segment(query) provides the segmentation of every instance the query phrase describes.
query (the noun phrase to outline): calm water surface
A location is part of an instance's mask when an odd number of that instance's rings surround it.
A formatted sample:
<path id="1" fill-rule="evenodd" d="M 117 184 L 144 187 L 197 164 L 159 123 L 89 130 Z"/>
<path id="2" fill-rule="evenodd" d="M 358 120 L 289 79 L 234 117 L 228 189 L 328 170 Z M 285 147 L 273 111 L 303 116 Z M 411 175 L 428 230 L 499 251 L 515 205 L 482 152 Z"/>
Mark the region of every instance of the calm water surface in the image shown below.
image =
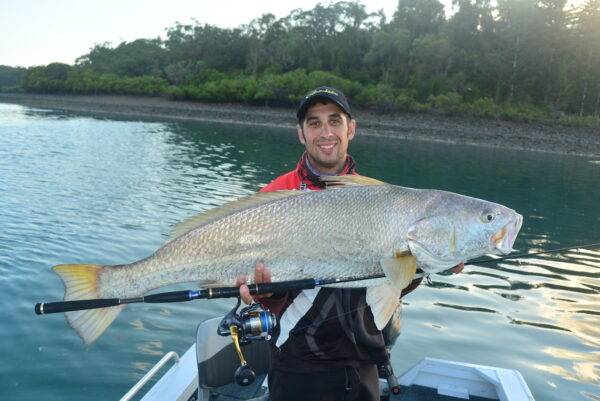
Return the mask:
<path id="1" fill-rule="evenodd" d="M 0 103 L 0 381 L 2 400 L 82 400 L 119 399 L 164 353 L 173 350 L 182 353 L 192 344 L 197 322 L 225 313 L 231 306 L 230 301 L 200 301 L 183 304 L 141 304 L 129 306 L 95 344 L 85 347 L 61 315 L 34 316 L 34 303 L 62 299 L 63 283 L 49 268 L 60 263 L 124 264 L 149 255 L 167 238 L 171 226 L 189 216 L 253 192 L 279 174 L 292 168 L 302 150 L 292 131 L 221 124 L 126 121 L 75 116 Z M 600 400 L 600 252 L 585 250 L 483 266 L 467 266 L 463 275 L 436 275 L 431 286 L 424 285 L 406 298 L 403 333 L 393 351 L 393 360 L 399 373 L 426 356 L 520 369 L 537 400 Z M 522 212 L 525 222 L 515 248 L 525 252 L 600 241 L 600 162 L 585 158 L 367 138 L 357 137 L 351 147 L 361 173 L 396 184 L 414 187 L 444 189 L 502 203 Z"/>

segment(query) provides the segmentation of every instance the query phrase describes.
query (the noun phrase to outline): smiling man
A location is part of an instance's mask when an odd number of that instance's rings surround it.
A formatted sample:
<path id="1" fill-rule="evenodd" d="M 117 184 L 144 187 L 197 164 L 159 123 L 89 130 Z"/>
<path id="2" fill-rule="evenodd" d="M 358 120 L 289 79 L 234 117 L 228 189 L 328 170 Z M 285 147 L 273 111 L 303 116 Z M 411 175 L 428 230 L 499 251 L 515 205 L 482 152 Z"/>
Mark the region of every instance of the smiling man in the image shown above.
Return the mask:
<path id="1" fill-rule="evenodd" d="M 371 311 L 366 302 L 366 290 L 362 288 L 324 288 L 265 295 L 253 298 L 249 293 L 245 277 L 239 277 L 236 284 L 240 286 L 240 295 L 246 304 L 257 300 L 277 316 L 278 323 L 271 339 L 271 368 L 269 372 L 270 401 L 352 400 L 371 401 L 379 400 L 378 370 L 385 372 L 389 362 L 387 345 L 393 344 L 399 333 L 400 317 L 400 307 L 383 332 L 377 329 Z M 353 118 L 347 99 L 342 92 L 334 88 L 322 86 L 311 91 L 302 98 L 297 111 L 297 135 L 305 150 L 295 169 L 277 178 L 261 189 L 261 192 L 284 190 L 319 190 L 324 188 L 320 176 L 355 174 L 355 162 L 348 153 L 349 143 L 356 134 L 357 123 Z M 253 283 L 271 282 L 270 272 L 264 264 L 257 263 Z M 415 289 L 423 279 L 417 278 L 401 292 L 403 296 Z M 464 267 L 461 263 L 452 270 L 457 274 Z"/>
<path id="2" fill-rule="evenodd" d="M 269 372 L 269 384 L 270 400 L 304 400 L 359 400 L 372 401 L 379 400 L 378 367 L 388 364 L 386 344 L 383 333 L 377 329 L 370 309 L 366 304 L 366 289 L 319 288 L 319 289 L 272 294 L 254 299 L 261 302 L 277 316 L 278 324 L 271 340 L 271 368 Z M 348 144 L 355 136 L 357 124 L 353 118 L 347 99 L 341 91 L 331 87 L 319 87 L 309 92 L 302 98 L 297 111 L 297 132 L 299 140 L 306 148 L 295 169 L 277 178 L 263 188 L 261 192 L 284 190 L 318 190 L 324 187 L 319 176 L 355 174 L 355 162 L 348 153 Z M 269 268 L 258 262 L 255 272 L 254 283 L 267 282 L 271 280 Z M 253 301 L 244 282 L 246 278 L 239 278 L 240 293 L 246 304 Z M 403 291 L 403 295 L 413 290 L 422 280 L 417 279 Z"/>
<path id="3" fill-rule="evenodd" d="M 356 121 L 350 116 L 350 108 L 344 95 L 335 89 L 326 87 L 320 87 L 306 95 L 297 112 L 298 122 L 297 131 L 300 142 L 305 146 L 309 166 L 320 173 L 333 175 L 342 172 L 348 156 L 347 152 L 349 141 L 353 140 L 356 130 Z"/>
<path id="4" fill-rule="evenodd" d="M 334 88 L 328 87 L 319 87 L 305 95 L 301 100 L 297 113 L 298 122 L 297 131 L 299 140 L 305 147 L 305 151 L 295 169 L 277 178 L 261 189 L 261 192 L 295 189 L 320 189 L 325 186 L 318 180 L 320 175 L 335 175 L 354 174 L 355 164 L 351 156 L 347 154 L 349 142 L 355 137 L 357 123 L 351 116 L 350 107 L 346 98 L 342 92 Z"/>

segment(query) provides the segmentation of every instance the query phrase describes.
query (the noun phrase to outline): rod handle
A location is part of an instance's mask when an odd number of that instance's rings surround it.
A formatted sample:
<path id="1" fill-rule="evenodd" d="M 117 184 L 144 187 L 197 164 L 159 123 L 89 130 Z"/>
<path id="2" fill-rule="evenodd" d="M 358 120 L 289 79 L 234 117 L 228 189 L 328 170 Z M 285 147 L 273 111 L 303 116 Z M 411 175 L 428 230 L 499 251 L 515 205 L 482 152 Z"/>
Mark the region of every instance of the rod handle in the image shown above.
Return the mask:
<path id="1" fill-rule="evenodd" d="M 66 301 L 60 302 L 38 303 L 35 306 L 34 310 L 37 315 L 56 313 L 81 310 L 101 308 L 120 305 L 120 300 L 117 298 L 111 298 L 109 299 L 98 299 L 86 300 Z"/>
<path id="2" fill-rule="evenodd" d="M 176 302 L 183 302 L 192 300 L 198 298 L 193 296 L 199 292 L 197 291 L 184 290 L 182 291 L 177 291 L 161 293 L 143 296 L 143 302 L 148 303 L 153 303 Z"/>
<path id="3" fill-rule="evenodd" d="M 304 279 L 291 281 L 253 284 L 248 284 L 250 295 L 258 295 L 268 293 L 280 293 L 294 290 L 311 289 L 317 285 L 316 279 Z M 200 298 L 204 299 L 223 298 L 231 298 L 239 296 L 239 287 L 217 287 L 204 289 L 199 291 L 199 296 L 192 298 L 195 299 Z"/>
<path id="4" fill-rule="evenodd" d="M 269 293 L 278 293 L 296 290 L 313 289 L 317 284 L 314 279 L 302 279 L 300 280 L 296 280 L 284 282 L 261 283 L 249 286 L 250 294 L 253 295 Z"/>

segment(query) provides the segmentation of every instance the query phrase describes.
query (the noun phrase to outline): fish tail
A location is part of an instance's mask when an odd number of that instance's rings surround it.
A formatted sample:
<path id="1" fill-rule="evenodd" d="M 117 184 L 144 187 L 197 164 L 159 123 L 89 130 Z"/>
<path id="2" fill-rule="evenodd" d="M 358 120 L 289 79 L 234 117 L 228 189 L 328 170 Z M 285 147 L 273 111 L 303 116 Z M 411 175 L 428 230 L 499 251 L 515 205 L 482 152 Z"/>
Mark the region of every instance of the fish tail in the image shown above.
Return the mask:
<path id="1" fill-rule="evenodd" d="M 61 278 L 65 286 L 65 293 L 64 300 L 68 301 L 100 298 L 100 274 L 103 269 L 102 266 L 87 264 L 65 264 L 55 266 L 53 269 Z M 104 308 L 67 312 L 65 314 L 67 321 L 70 325 L 79 335 L 86 344 L 90 344 L 98 338 L 108 327 L 121 311 L 125 305 Z"/>

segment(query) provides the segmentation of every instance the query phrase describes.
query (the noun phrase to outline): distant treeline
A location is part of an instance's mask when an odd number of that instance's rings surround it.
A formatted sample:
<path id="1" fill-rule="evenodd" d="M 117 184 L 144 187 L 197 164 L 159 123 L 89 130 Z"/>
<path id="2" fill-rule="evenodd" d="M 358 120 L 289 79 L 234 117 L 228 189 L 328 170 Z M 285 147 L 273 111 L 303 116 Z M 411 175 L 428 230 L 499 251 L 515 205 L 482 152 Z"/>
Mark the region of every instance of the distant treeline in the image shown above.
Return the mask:
<path id="1" fill-rule="evenodd" d="M 20 67 L 12 67 L 8 66 L 0 65 L 0 90 L 17 90 L 21 88 L 23 84 L 24 79 L 27 69 Z"/>
<path id="2" fill-rule="evenodd" d="M 600 0 L 589 0 L 578 8 L 566 9 L 566 0 L 497 0 L 493 6 L 490 0 L 454 0 L 454 13 L 448 19 L 439 0 L 399 0 L 397 9 L 389 22 L 382 12 L 368 13 L 362 3 L 342 1 L 326 5 L 320 4 L 308 11 L 295 10 L 280 20 L 267 13 L 238 28 L 228 29 L 205 24 L 178 24 L 167 29 L 166 39 L 140 39 L 113 46 L 107 43 L 96 45 L 72 66 L 56 63 L 17 72 L 23 75 L 21 87 L 27 92 L 50 93 L 163 95 L 178 99 L 292 106 L 309 89 L 322 84 L 334 85 L 345 91 L 354 105 L 382 110 L 435 111 L 525 120 L 556 119 L 571 122 L 599 124 L 600 120 Z M 6 75 L 0 67 L 0 87 Z"/>

